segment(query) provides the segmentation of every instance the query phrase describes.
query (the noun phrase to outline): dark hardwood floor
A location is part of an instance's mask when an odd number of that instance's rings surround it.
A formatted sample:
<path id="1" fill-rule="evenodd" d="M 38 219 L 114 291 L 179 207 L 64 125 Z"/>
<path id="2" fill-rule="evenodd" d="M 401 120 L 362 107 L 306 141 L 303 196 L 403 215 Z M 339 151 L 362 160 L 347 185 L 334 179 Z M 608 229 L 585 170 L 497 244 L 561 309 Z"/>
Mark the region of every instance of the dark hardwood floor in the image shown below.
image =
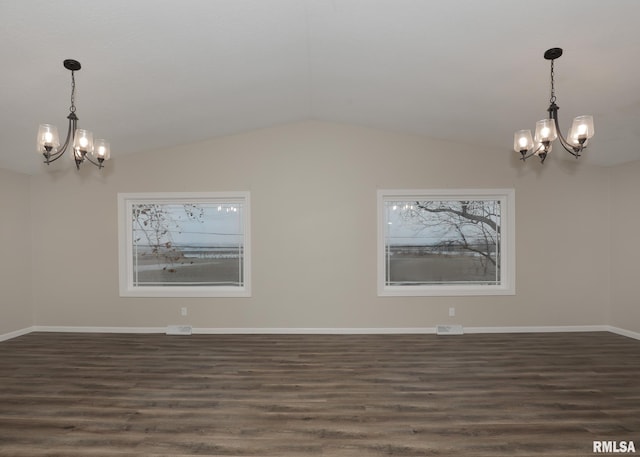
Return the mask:
<path id="1" fill-rule="evenodd" d="M 13 457 L 68 456 L 363 456 L 589 456 L 594 440 L 632 441 L 640 449 L 640 341 L 608 333 L 491 334 L 440 337 L 433 335 L 195 335 L 190 337 L 157 335 L 34 333 L 0 343 L 0 455 Z"/>

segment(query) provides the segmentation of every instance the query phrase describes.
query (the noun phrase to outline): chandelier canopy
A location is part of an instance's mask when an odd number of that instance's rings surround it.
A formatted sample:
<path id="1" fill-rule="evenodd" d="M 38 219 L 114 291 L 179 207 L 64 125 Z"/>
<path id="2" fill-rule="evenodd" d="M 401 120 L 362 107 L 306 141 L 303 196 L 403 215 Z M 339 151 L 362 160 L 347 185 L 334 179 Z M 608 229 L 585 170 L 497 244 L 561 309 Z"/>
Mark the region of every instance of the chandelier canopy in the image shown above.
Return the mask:
<path id="1" fill-rule="evenodd" d="M 69 121 L 67 135 L 61 147 L 57 127 L 50 124 L 40 124 L 37 139 L 37 152 L 44 156 L 44 163 L 49 164 L 62 156 L 70 145 L 72 147 L 73 155 L 77 169 L 86 160 L 101 169 L 105 160 L 110 159 L 110 145 L 105 139 L 93 139 L 93 132 L 77 128 L 78 118 L 76 114 L 75 99 L 75 72 L 81 70 L 81 65 L 77 60 L 68 59 L 63 62 L 64 67 L 71 71 L 71 104 L 69 109 L 70 113 L 67 117 Z"/>
<path id="2" fill-rule="evenodd" d="M 550 105 L 547 110 L 549 114 L 548 118 L 540 120 L 536 124 L 535 136 L 533 138 L 530 130 L 518 130 L 514 136 L 514 150 L 521 154 L 520 160 L 524 160 L 536 154 L 544 163 L 548 153 L 552 151 L 552 142 L 557 138 L 565 150 L 577 158 L 587 146 L 588 140 L 594 136 L 593 116 L 589 115 L 578 116 L 574 120 L 567 139 L 562 134 L 558 122 L 558 112 L 559 108 L 556 104 L 554 77 L 554 61 L 561 56 L 564 51 L 560 48 L 551 48 L 544 53 L 544 58 L 551 61 L 551 88 Z"/>

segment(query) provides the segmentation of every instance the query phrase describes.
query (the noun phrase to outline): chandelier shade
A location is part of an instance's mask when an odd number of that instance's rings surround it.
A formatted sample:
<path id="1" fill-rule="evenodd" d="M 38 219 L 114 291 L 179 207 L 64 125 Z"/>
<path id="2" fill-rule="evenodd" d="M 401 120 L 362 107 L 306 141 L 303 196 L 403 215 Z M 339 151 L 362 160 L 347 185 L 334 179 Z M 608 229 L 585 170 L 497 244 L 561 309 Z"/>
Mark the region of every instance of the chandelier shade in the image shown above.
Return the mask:
<path id="1" fill-rule="evenodd" d="M 42 152 L 42 151 L 50 153 L 55 150 L 59 148 L 60 144 L 58 131 L 56 126 L 49 124 L 41 124 L 39 127 L 37 141 L 37 146 L 38 152 Z"/>
<path id="2" fill-rule="evenodd" d="M 98 139 L 94 141 L 94 155 L 99 161 L 102 157 L 102 161 L 110 159 L 110 145 L 106 140 L 102 139 Z"/>
<path id="3" fill-rule="evenodd" d="M 68 129 L 65 141 L 61 146 L 57 127 L 50 124 L 41 124 L 38 129 L 36 150 L 44 156 L 44 163 L 48 164 L 59 159 L 70 146 L 77 169 L 86 160 L 99 168 L 103 168 L 104 161 L 110 159 L 110 147 L 108 142 L 102 138 L 94 140 L 93 133 L 88 130 L 77 128 L 78 118 L 76 114 L 75 99 L 75 72 L 81 70 L 81 65 L 77 60 L 68 59 L 63 62 L 64 67 L 71 71 L 72 88 L 71 93 L 71 103 L 68 117 Z"/>
<path id="4" fill-rule="evenodd" d="M 584 143 L 589 139 L 594 136 L 594 126 L 593 117 L 589 115 L 585 115 L 576 117 L 573 121 L 571 131 L 570 129 L 569 139 L 574 146 Z"/>
<path id="5" fill-rule="evenodd" d="M 523 150 L 530 150 L 533 146 L 533 140 L 531 130 L 520 130 L 515 133 L 514 138 L 514 150 L 518 151 Z"/>
<path id="6" fill-rule="evenodd" d="M 554 60 L 560 57 L 564 51 L 560 48 L 551 48 L 545 52 L 544 58 L 551 61 L 551 95 L 547 118 L 540 120 L 536 123 L 535 135 L 532 137 L 530 130 L 517 130 L 514 135 L 514 150 L 521 155 L 520 159 L 524 161 L 535 154 L 544 162 L 547 156 L 552 150 L 552 143 L 557 139 L 565 150 L 577 158 L 581 156 L 589 141 L 594 135 L 594 123 L 592 115 L 584 115 L 576 117 L 573 122 L 567 138 L 563 136 L 559 126 L 558 117 L 559 108 L 556 104 L 554 72 Z"/>
<path id="7" fill-rule="evenodd" d="M 536 125 L 535 135 L 534 139 L 536 144 L 541 144 L 550 143 L 557 138 L 557 132 L 555 124 L 552 119 L 542 119 L 537 122 Z"/>

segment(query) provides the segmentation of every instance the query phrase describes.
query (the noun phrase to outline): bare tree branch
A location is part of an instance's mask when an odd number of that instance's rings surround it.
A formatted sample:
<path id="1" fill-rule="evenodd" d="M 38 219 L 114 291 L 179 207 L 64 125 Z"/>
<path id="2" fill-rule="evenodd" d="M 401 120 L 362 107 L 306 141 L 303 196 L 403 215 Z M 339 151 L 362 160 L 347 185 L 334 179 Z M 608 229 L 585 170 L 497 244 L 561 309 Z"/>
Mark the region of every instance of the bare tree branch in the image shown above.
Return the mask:
<path id="1" fill-rule="evenodd" d="M 470 221 L 473 221 L 488 225 L 491 228 L 498 233 L 500 233 L 500 226 L 492 219 L 483 215 L 473 214 L 468 211 L 468 205 L 463 202 L 461 211 L 450 207 L 444 207 L 432 208 L 427 204 L 416 202 L 418 208 L 431 213 L 445 213 L 454 214 L 464 218 Z"/>

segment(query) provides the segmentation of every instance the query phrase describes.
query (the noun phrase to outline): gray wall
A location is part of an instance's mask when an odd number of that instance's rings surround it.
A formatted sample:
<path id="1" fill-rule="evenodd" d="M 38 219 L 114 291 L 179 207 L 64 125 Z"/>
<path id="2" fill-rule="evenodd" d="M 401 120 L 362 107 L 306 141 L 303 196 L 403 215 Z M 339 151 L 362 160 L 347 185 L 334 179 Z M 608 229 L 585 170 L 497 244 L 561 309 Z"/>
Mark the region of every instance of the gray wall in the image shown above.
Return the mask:
<path id="1" fill-rule="evenodd" d="M 15 331 L 31 327 L 33 323 L 33 314 L 31 304 L 31 255 L 30 181 L 29 176 L 11 172 L 0 169 L 0 330 L 0 336 Z"/>
<path id="2" fill-rule="evenodd" d="M 609 171 L 580 161 L 567 161 L 551 156 L 543 166 L 533 161 L 522 165 L 508 148 L 500 151 L 412 136 L 337 124 L 306 121 L 113 160 L 103 174 L 86 167 L 78 174 L 71 165 L 31 178 L 34 253 L 32 293 L 37 325 L 120 327 L 157 327 L 185 322 L 201 328 L 382 328 L 425 327 L 454 322 L 469 326 L 547 326 L 608 324 L 609 317 Z M 516 188 L 517 295 L 495 297 L 376 297 L 376 189 L 388 188 L 461 188 Z M 252 203 L 253 261 L 253 295 L 249 298 L 120 298 L 118 292 L 117 192 L 222 191 L 251 190 Z M 623 317 L 619 325 L 638 329 L 638 322 L 628 323 Z M 448 307 L 456 306 L 457 317 L 448 318 Z M 188 306 L 189 316 L 180 317 L 180 307 Z"/>
<path id="3" fill-rule="evenodd" d="M 611 211 L 610 215 L 611 223 L 611 279 L 612 288 L 611 301 L 611 324 L 615 326 L 636 332 L 640 332 L 640 296 L 638 289 L 640 250 L 640 206 L 638 200 L 640 196 L 640 161 L 635 163 L 622 165 L 611 169 Z"/>

